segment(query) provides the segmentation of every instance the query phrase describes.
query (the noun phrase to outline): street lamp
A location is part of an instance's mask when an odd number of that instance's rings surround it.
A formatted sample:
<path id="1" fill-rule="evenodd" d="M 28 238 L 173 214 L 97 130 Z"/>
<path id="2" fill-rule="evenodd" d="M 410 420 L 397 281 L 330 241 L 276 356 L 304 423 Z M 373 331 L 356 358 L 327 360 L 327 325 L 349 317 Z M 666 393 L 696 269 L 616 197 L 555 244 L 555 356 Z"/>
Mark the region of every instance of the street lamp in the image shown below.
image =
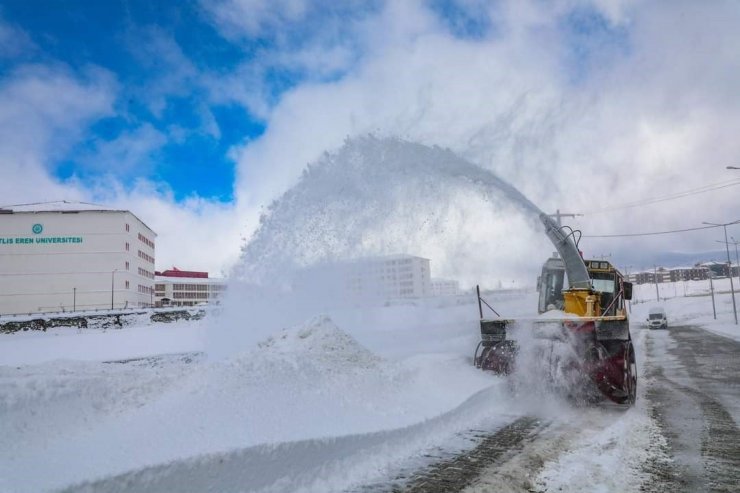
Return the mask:
<path id="1" fill-rule="evenodd" d="M 657 268 L 655 264 L 654 266 L 654 280 L 656 291 L 657 302 L 660 302 L 660 295 L 658 285 L 658 281 Z"/>
<path id="2" fill-rule="evenodd" d="M 738 245 L 740 242 L 734 239 L 734 237 L 730 236 L 730 240 L 729 244 L 733 244 L 735 246 L 736 254 L 736 264 L 738 267 L 738 273 L 740 277 L 740 257 L 738 254 Z M 721 243 L 726 243 L 720 240 L 715 240 L 716 242 Z"/>
<path id="3" fill-rule="evenodd" d="M 734 287 L 731 269 L 731 263 L 729 251 L 729 244 L 726 230 L 727 226 L 740 223 L 740 219 L 732 222 L 721 224 L 707 222 L 703 222 L 703 224 L 714 226 L 722 226 L 724 230 L 725 241 L 727 257 L 727 261 L 730 271 L 728 274 L 730 279 L 733 308 L 735 324 L 738 325 L 737 309 L 736 307 Z"/>
<path id="4" fill-rule="evenodd" d="M 710 268 L 708 273 L 710 284 L 710 292 L 712 301 L 713 311 L 713 317 L 715 321 L 717 319 L 716 314 L 716 309 L 714 293 L 713 282 L 712 280 L 714 275 L 714 271 Z"/>
<path id="5" fill-rule="evenodd" d="M 735 238 L 731 236 L 730 238 L 732 243 L 734 244 L 736 252 L 736 263 L 738 266 L 738 270 L 739 280 L 740 278 L 740 257 L 738 254 L 738 243 L 740 243 Z"/>
<path id="6" fill-rule="evenodd" d="M 112 272 L 111 283 L 111 310 L 113 310 L 114 304 L 114 276 L 117 269 L 114 269 Z"/>

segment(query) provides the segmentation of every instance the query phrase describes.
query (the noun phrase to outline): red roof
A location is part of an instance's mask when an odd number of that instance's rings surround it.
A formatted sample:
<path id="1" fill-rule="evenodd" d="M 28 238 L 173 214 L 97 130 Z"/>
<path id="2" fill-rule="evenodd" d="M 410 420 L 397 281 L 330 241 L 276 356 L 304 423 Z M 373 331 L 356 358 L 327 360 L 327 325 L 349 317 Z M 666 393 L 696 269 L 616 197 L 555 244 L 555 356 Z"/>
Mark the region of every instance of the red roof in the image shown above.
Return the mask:
<path id="1" fill-rule="evenodd" d="M 155 275 L 167 277 L 192 278 L 208 278 L 208 272 L 192 271 L 184 271 L 174 267 L 172 269 L 163 271 L 162 272 L 156 271 Z"/>

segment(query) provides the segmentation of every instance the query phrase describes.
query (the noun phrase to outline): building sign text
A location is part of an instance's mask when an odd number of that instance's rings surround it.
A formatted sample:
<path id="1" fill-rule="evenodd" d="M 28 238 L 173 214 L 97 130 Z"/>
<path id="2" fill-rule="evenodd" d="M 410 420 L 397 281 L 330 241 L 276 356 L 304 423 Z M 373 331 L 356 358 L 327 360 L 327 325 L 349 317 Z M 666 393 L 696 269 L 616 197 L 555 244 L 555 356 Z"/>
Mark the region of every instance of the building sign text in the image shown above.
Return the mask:
<path id="1" fill-rule="evenodd" d="M 83 242 L 83 237 L 75 236 L 69 236 L 67 237 L 18 237 L 0 238 L 0 245 L 23 244 L 78 244 Z"/>

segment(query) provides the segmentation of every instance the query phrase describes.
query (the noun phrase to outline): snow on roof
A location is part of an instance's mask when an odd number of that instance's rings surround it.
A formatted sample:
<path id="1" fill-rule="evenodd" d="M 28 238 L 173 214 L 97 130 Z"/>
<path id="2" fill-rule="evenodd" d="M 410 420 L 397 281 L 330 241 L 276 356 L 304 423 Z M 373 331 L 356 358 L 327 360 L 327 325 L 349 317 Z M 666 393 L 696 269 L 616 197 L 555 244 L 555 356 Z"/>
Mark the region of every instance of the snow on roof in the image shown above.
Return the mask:
<path id="1" fill-rule="evenodd" d="M 183 277 L 175 277 L 155 275 L 155 282 L 168 282 L 182 284 L 225 284 L 229 281 L 225 278 L 205 278 Z"/>
<path id="2" fill-rule="evenodd" d="M 9 210 L 13 211 L 14 213 L 25 212 L 62 212 L 85 211 L 115 211 L 126 212 L 126 211 L 102 205 L 90 203 L 63 200 L 59 201 L 43 202 L 23 204 L 0 206 L 0 209 Z"/>
<path id="3" fill-rule="evenodd" d="M 0 206 L 0 213 L 8 213 L 9 210 L 13 213 L 31 213 L 54 212 L 119 212 L 130 213 L 137 219 L 150 231 L 155 235 L 157 234 L 134 213 L 128 210 L 98 204 L 75 201 L 62 200 L 60 201 L 55 201 L 21 204 Z"/>
<path id="4" fill-rule="evenodd" d="M 349 260 L 351 262 L 373 262 L 393 260 L 416 259 L 431 260 L 427 258 L 415 255 L 399 253 L 400 254 L 392 254 L 371 256 L 359 257 Z"/>

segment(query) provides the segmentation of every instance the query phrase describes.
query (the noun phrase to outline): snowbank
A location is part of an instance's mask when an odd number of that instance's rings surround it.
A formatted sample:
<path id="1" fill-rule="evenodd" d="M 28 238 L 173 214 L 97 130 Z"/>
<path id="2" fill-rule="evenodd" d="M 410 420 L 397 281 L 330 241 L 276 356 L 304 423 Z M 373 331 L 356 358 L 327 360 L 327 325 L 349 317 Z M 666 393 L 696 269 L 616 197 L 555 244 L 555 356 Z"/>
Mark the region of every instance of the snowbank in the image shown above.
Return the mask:
<path id="1" fill-rule="evenodd" d="M 48 491 L 76 483 L 142 469 L 157 464 L 175 464 L 187 459 L 297 441 L 334 439 L 345 436 L 363 436 L 413 427 L 448 414 L 488 387 L 501 385 L 501 380 L 473 369 L 466 357 L 453 351 L 425 353 L 389 360 L 370 351 L 326 317 L 317 317 L 306 323 L 273 335 L 254 348 L 226 361 L 210 362 L 204 359 L 176 357 L 147 358 L 123 364 L 48 359 L 40 365 L 0 366 L 0 385 L 2 389 L 0 432 L 10 445 L 0 452 L 0 490 Z M 491 410 L 503 407 L 497 394 L 488 394 L 484 403 L 474 406 L 473 416 L 455 418 L 452 425 L 437 424 L 435 435 L 427 439 L 417 429 L 411 442 L 402 447 L 404 433 L 393 435 L 397 450 L 390 454 L 371 453 L 364 462 L 356 456 L 354 467 L 366 476 L 392 464 L 402 455 L 416 453 L 435 439 L 447 440 L 454 431 L 496 413 Z M 36 343 L 53 344 L 53 340 L 68 341 L 57 349 L 73 356 L 72 340 L 94 344 L 90 337 L 120 345 L 119 357 L 125 348 L 135 353 L 150 339 L 149 327 L 96 334 L 70 334 L 34 338 Z M 387 332 L 385 343 L 376 338 L 376 345 L 393 346 L 394 332 Z M 95 359 L 108 359 L 116 350 L 101 350 Z M 25 353 L 28 362 L 42 361 L 41 355 Z M 372 442 L 382 449 L 389 436 Z M 37 474 L 38 464 L 44 464 L 44 474 Z M 357 442 L 357 454 L 363 446 L 364 439 Z M 171 338 L 177 327 L 167 327 Z M 31 341 L 31 336 L 13 342 Z"/>
<path id="2" fill-rule="evenodd" d="M 203 325 L 198 322 L 177 322 L 169 324 L 151 324 L 104 331 L 92 329 L 58 328 L 51 329 L 47 332 L 33 331 L 0 335 L 0 365 L 7 366 L 30 365 L 59 360 L 92 361 L 108 361 L 140 358 L 157 355 L 196 352 L 203 351 L 204 339 Z"/>

